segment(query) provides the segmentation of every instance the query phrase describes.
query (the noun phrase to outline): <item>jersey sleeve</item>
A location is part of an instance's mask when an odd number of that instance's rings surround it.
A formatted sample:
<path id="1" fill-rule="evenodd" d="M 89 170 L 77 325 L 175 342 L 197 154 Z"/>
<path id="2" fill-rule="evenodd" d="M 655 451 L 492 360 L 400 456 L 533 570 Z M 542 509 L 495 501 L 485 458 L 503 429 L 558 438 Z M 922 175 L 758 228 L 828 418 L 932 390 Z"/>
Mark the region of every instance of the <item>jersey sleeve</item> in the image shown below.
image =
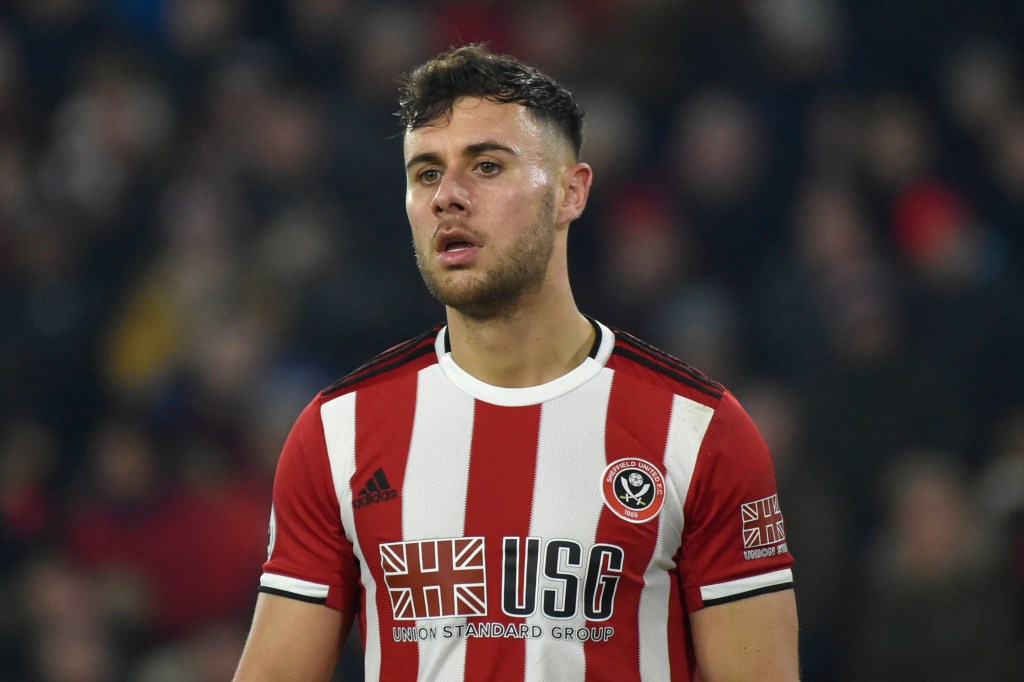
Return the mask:
<path id="1" fill-rule="evenodd" d="M 681 549 L 676 561 L 687 611 L 792 587 L 792 558 L 786 542 L 785 527 L 779 503 L 773 461 L 767 446 L 750 418 L 731 393 L 726 392 L 715 411 L 699 451 L 693 477 L 684 505 L 684 527 Z"/>
<path id="2" fill-rule="evenodd" d="M 260 582 L 260 591 L 327 606 L 345 612 L 356 612 L 358 608 L 358 586 L 359 570 L 352 544 L 343 531 L 339 504 L 331 471 L 320 413 L 320 399 L 310 403 L 299 416 L 284 445 L 275 476 L 268 556 Z"/>

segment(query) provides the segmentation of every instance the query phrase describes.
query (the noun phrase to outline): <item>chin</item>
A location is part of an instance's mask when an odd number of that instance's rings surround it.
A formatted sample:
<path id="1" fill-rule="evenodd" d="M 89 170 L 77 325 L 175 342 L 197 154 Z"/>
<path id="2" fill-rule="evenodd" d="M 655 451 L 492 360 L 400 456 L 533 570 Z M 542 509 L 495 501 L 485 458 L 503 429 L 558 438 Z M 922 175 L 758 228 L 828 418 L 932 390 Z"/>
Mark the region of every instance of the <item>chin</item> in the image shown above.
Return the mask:
<path id="1" fill-rule="evenodd" d="M 427 281 L 428 289 L 433 296 L 444 305 L 468 317 L 479 318 L 489 318 L 498 315 L 509 308 L 517 297 L 509 292 L 496 290 L 486 282 L 477 281 L 473 282 L 447 282 L 443 284 L 436 281 Z"/>

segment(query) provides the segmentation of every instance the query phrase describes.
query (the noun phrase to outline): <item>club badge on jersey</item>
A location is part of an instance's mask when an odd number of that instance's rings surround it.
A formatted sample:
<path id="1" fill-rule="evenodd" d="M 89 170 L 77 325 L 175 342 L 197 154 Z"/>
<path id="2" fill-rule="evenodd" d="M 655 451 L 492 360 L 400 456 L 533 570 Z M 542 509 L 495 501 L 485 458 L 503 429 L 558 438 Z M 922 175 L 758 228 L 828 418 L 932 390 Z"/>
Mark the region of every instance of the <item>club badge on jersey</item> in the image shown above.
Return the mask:
<path id="1" fill-rule="evenodd" d="M 605 505 L 618 517 L 632 523 L 645 523 L 657 517 L 661 510 L 665 499 L 665 484 L 663 476 L 658 468 L 646 460 L 635 458 L 624 458 L 611 463 L 606 469 L 602 481 L 602 488 Z"/>

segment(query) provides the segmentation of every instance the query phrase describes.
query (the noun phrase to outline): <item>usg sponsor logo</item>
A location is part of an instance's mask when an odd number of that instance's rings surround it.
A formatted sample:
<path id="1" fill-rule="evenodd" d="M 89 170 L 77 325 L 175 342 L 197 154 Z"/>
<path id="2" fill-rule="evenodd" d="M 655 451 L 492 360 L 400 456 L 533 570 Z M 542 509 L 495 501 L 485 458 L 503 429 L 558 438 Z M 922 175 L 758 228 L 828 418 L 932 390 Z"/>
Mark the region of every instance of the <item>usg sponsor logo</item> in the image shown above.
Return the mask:
<path id="1" fill-rule="evenodd" d="M 625 565 L 625 551 L 619 546 L 603 543 L 586 546 L 573 540 L 561 539 L 543 540 L 537 537 L 504 537 L 499 553 L 489 559 L 501 565 L 501 582 L 495 595 L 488 589 L 487 552 L 484 537 L 469 537 L 380 544 L 381 565 L 395 621 L 487 616 L 500 613 L 513 618 L 525 618 L 537 615 L 557 621 L 573 620 L 581 616 L 589 622 L 608 621 L 613 615 L 617 590 Z M 607 631 L 603 633 L 566 633 L 565 637 L 600 639 L 610 636 Z M 470 628 L 457 636 L 495 636 Z M 417 630 L 403 630 L 403 637 L 417 635 Z M 511 636 L 507 630 L 502 636 Z"/>

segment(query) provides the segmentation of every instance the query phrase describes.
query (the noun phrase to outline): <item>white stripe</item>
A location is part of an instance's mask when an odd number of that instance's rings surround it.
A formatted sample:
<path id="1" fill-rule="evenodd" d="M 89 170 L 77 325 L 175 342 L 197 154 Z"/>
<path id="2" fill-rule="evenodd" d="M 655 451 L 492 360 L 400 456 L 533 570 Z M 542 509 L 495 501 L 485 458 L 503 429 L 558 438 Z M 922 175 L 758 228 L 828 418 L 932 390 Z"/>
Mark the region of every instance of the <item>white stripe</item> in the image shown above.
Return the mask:
<path id="1" fill-rule="evenodd" d="M 347 538 L 352 542 L 354 553 L 361 567 L 361 580 L 365 590 L 366 622 L 364 665 L 367 680 L 379 679 L 381 655 L 379 629 L 379 615 L 376 608 L 376 596 L 377 586 L 369 570 L 367 561 L 358 539 L 352 505 L 352 494 L 350 482 L 355 473 L 356 461 L 356 394 L 352 392 L 338 397 L 323 404 L 321 408 L 321 416 L 335 491 L 340 508 L 342 525 Z"/>
<path id="2" fill-rule="evenodd" d="M 417 387 L 416 407 L 409 454 L 402 493 L 403 540 L 462 537 L 464 532 L 475 400 L 448 382 L 436 364 L 419 371 Z M 465 666 L 466 640 L 461 638 L 439 639 L 419 647 L 419 679 L 442 680 L 463 678 Z M 436 621 L 419 620 L 416 626 L 437 627 Z M 466 622 L 461 620 L 450 620 L 452 624 Z"/>
<path id="3" fill-rule="evenodd" d="M 613 372 L 607 370 L 574 391 L 542 405 L 536 474 L 529 535 L 546 539 L 571 538 L 581 542 L 594 543 L 603 506 L 600 483 L 606 465 L 604 433 Z M 582 642 L 559 642 L 546 637 L 526 641 L 526 681 L 556 679 L 562 682 L 585 679 L 585 656 Z M 527 619 L 527 623 L 549 629 L 552 622 L 539 614 Z M 557 625 L 579 627 L 585 625 L 581 605 L 577 616 Z M 558 587 L 542 577 L 538 588 Z"/>
<path id="4" fill-rule="evenodd" d="M 640 642 L 640 667 L 642 680 L 664 680 L 670 677 L 668 641 L 667 636 L 671 576 L 674 569 L 674 558 L 681 543 L 684 522 L 683 507 L 696 464 L 698 453 L 713 415 L 713 409 L 680 396 L 674 396 L 670 416 L 665 455 L 666 479 L 666 500 L 659 518 L 659 532 L 654 554 L 645 574 L 646 589 L 642 592 L 639 606 Z"/>
<path id="5" fill-rule="evenodd" d="M 271 573 L 263 573 L 260 579 L 260 586 L 316 599 L 326 599 L 329 591 L 329 586 Z"/>
<path id="6" fill-rule="evenodd" d="M 700 587 L 702 599 L 706 601 L 732 597 L 767 587 L 787 584 L 793 581 L 792 570 L 787 568 L 759 575 Z"/>

